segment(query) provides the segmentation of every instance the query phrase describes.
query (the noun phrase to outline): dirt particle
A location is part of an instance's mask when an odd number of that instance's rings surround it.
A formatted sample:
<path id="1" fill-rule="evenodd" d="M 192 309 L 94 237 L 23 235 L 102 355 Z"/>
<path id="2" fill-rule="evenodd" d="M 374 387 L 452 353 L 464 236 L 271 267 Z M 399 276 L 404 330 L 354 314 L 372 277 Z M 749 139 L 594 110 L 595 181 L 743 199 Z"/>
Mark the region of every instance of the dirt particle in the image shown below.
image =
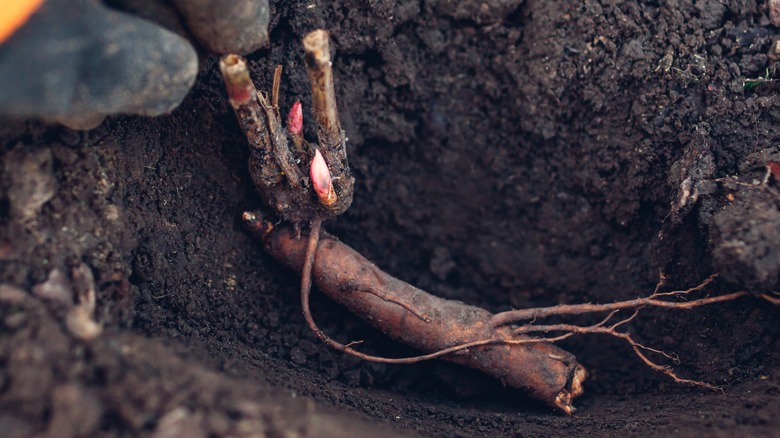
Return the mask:
<path id="1" fill-rule="evenodd" d="M 32 288 L 32 292 L 37 296 L 60 304 L 68 305 L 72 305 L 73 301 L 73 292 L 69 280 L 66 275 L 62 270 L 55 268 L 50 271 L 46 281 L 37 285 Z"/>
<path id="2" fill-rule="evenodd" d="M 55 388 L 52 394 L 52 409 L 53 415 L 44 436 L 49 437 L 61 437 L 65 438 L 91 435 L 95 433 L 102 415 L 102 408 L 100 402 L 95 395 L 77 384 L 65 384 Z"/>
<path id="3" fill-rule="evenodd" d="M 780 0 L 769 0 L 768 2 L 770 22 L 775 26 L 780 26 Z"/>
<path id="4" fill-rule="evenodd" d="M 196 413 L 194 414 L 185 408 L 181 407 L 177 407 L 172 410 L 162 417 L 151 436 L 154 438 L 174 438 L 181 437 L 204 438 L 208 435 L 203 427 L 201 415 Z"/>
<path id="5" fill-rule="evenodd" d="M 56 180 L 53 173 L 52 154 L 49 148 L 28 151 L 20 148 L 6 157 L 6 172 L 9 176 L 10 182 L 8 197 L 12 214 L 23 221 L 33 219 L 40 211 L 41 207 L 53 197 L 57 189 Z"/>
<path id="6" fill-rule="evenodd" d="M 714 29 L 722 25 L 723 17 L 725 16 L 727 8 L 726 4 L 720 0 L 705 0 L 696 2 L 695 6 L 699 13 L 699 18 L 701 25 L 704 29 Z"/>

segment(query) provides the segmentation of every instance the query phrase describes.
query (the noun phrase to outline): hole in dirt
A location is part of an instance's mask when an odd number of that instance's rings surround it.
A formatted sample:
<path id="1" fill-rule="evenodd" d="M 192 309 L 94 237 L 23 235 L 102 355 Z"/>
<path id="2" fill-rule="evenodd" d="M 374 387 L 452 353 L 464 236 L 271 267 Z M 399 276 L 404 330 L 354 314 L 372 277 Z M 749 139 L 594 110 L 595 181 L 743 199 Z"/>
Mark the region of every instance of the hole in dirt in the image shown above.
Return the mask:
<path id="1" fill-rule="evenodd" d="M 178 110 L 162 118 L 112 117 L 68 150 L 55 144 L 56 128 L 34 123 L 0 131 L 2 143 L 53 149 L 59 187 L 43 214 L 27 224 L 11 219 L 7 193 L 0 193 L 1 249 L 13 248 L 13 258 L 0 257 L 0 276 L 27 292 L 75 255 L 95 270 L 99 320 L 105 324 L 103 337 L 91 344 L 73 339 L 63 321 L 67 308 L 38 299 L 0 306 L 0 358 L 5 378 L 0 403 L 14 418 L 40 433 L 60 414 L 74 423 L 80 419 L 62 400 L 103 408 L 93 431 L 146 434 L 167 421 L 185 420 L 218 437 L 241 425 L 278 433 L 305 430 L 312 434 L 365 421 L 373 432 L 440 436 L 716 433 L 767 435 L 777 429 L 779 336 L 776 308 L 752 298 L 685 312 L 646 309 L 626 328 L 642 344 L 680 356 L 679 374 L 724 387 L 723 394 L 678 385 L 644 366 L 623 342 L 595 335 L 574 337 L 561 344 L 591 372 L 574 417 L 559 416 L 521 392 L 479 373 L 438 360 L 407 366 L 367 363 L 326 348 L 308 329 L 300 312 L 298 276 L 273 260 L 241 226 L 241 212 L 262 205 L 248 175 L 244 140 L 226 102 L 213 58 L 204 63 L 201 81 Z M 499 18 L 484 10 L 476 21 L 448 2 L 339 4 L 271 3 L 278 24 L 270 33 L 284 40 L 250 57 L 253 75 L 285 64 L 284 99 L 310 102 L 297 39 L 323 22 L 338 39 L 333 53 L 338 97 L 357 187 L 353 207 L 325 227 L 385 271 L 436 295 L 499 311 L 517 307 L 624 300 L 651 294 L 661 268 L 667 275 L 667 290 L 690 288 L 712 272 L 712 218 L 724 208 L 722 186 L 703 181 L 698 202 L 678 224 L 667 218 L 678 184 L 670 177 L 672 165 L 684 158 L 702 118 L 710 124 L 706 145 L 717 159 L 715 175 L 734 173 L 749 156 L 780 138 L 772 113 L 779 99 L 771 93 L 743 93 L 727 84 L 740 83 L 739 65 L 754 66 L 764 49 L 729 45 L 729 37 L 718 38 L 722 51 L 711 51 L 690 3 L 674 11 L 636 2 L 589 2 L 573 5 L 530 0 L 516 3 Z M 418 353 L 386 337 L 316 291 L 311 304 L 321 329 L 342 342 L 362 340 L 361 352 L 397 357 Z M 738 26 L 757 26 L 747 1 L 722 16 Z M 707 57 L 707 75 L 681 75 L 700 58 Z M 658 72 L 658 62 L 671 49 L 675 70 Z M 723 282 L 702 295 L 733 292 L 738 285 Z M 117 290 L 125 277 L 131 284 L 122 296 Z M 4 170 L 16 164 L 4 153 Z M 730 25 L 711 31 L 728 36 Z M 2 288 L 2 300 L 15 295 Z M 598 319 L 573 319 L 586 325 Z"/>

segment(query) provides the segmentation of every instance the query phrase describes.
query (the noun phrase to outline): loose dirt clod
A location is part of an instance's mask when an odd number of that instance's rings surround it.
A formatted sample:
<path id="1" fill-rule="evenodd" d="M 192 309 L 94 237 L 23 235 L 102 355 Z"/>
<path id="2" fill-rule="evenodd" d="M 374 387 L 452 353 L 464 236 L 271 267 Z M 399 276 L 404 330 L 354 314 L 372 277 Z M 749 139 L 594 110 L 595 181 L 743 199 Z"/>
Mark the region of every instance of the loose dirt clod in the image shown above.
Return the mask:
<path id="1" fill-rule="evenodd" d="M 53 197 L 57 189 L 57 183 L 53 173 L 52 155 L 50 149 L 42 149 L 37 151 L 29 152 L 18 151 L 8 159 L 8 166 L 5 170 L 9 176 L 10 182 L 10 188 L 8 194 L 9 203 L 13 214 L 23 221 L 32 220 L 37 216 L 43 205 Z"/>
<path id="2" fill-rule="evenodd" d="M 94 319 L 94 315 L 96 303 L 95 286 L 94 277 L 90 269 L 87 265 L 81 263 L 72 269 L 71 276 L 72 282 L 76 297 L 76 305 L 69 310 L 66 316 L 66 324 L 70 331 L 77 337 L 83 340 L 88 341 L 92 340 L 99 336 L 102 332 L 102 327 Z"/>
<path id="3" fill-rule="evenodd" d="M 769 15 L 771 23 L 775 26 L 780 26 L 780 0 L 768 0 L 769 11 Z"/>

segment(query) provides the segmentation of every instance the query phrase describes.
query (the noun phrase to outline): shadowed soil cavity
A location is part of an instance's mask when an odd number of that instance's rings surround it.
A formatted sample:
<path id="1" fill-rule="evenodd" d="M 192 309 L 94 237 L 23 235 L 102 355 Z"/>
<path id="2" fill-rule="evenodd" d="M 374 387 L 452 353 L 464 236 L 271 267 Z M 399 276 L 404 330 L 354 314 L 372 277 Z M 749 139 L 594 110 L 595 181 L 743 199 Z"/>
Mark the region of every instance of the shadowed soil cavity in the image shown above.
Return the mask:
<path id="1" fill-rule="evenodd" d="M 780 161 L 780 89 L 776 87 L 779 29 L 771 24 L 766 3 L 747 0 L 682 2 L 494 0 L 396 2 L 347 0 L 271 2 L 270 47 L 247 57 L 258 89 L 269 90 L 275 65 L 284 66 L 280 104 L 283 113 L 299 98 L 310 121 L 312 104 L 299 40 L 306 32 L 323 27 L 331 32 L 336 92 L 356 183 L 353 207 L 324 227 L 394 276 L 440 296 L 497 311 L 561 303 L 606 302 L 650 295 L 663 271 L 667 290 L 687 289 L 717 271 L 721 275 L 710 294 L 747 290 L 755 294 L 780 289 L 780 183 L 766 166 Z M 165 118 L 112 117 L 92 131 L 81 132 L 33 121 L 3 120 L 0 124 L 0 435 L 7 436 L 224 436 L 492 436 L 724 434 L 770 435 L 780 429 L 780 308 L 754 296 L 688 311 L 646 309 L 626 327 L 639 342 L 679 355 L 678 374 L 722 387 L 720 392 L 680 385 L 644 366 L 625 343 L 598 335 L 575 336 L 562 343 L 590 372 L 576 415 L 565 417 L 481 374 L 439 360 L 404 366 L 367 363 L 328 349 L 306 328 L 298 300 L 299 277 L 272 260 L 241 226 L 241 212 L 262 205 L 248 175 L 246 142 L 225 97 L 216 57 L 203 57 L 198 82 L 181 107 Z M 343 342 L 362 340 L 361 351 L 395 358 L 416 352 L 390 340 L 314 291 L 311 306 L 323 331 Z M 100 335 L 88 342 L 76 337 L 71 321 L 74 298 L 85 287 L 84 266 L 93 276 Z M 312 123 L 304 124 L 308 139 L 316 138 Z"/>

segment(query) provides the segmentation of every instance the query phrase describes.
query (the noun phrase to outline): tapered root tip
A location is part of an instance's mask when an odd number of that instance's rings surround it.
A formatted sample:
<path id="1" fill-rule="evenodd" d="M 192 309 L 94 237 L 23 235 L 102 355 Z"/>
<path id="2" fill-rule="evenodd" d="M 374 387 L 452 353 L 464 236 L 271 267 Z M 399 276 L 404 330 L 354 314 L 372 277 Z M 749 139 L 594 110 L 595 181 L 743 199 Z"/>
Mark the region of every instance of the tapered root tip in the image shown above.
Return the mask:
<path id="1" fill-rule="evenodd" d="M 240 56 L 233 54 L 223 56 L 220 60 L 220 68 L 226 88 L 229 99 L 233 105 L 241 105 L 245 104 L 254 96 L 255 88 L 252 82 L 246 65 L 246 61 Z"/>
<path id="2" fill-rule="evenodd" d="M 583 383 L 588 374 L 583 366 L 577 366 L 574 370 L 572 374 L 570 385 L 566 388 L 559 392 L 554 401 L 556 407 L 568 415 L 570 415 L 576 412 L 576 408 L 572 405 L 573 400 L 584 393 Z"/>
<path id="3" fill-rule="evenodd" d="M 323 30 L 316 30 L 306 35 L 303 39 L 303 44 L 304 50 L 308 58 L 320 65 L 328 64 L 330 63 L 329 42 L 329 35 L 327 31 Z"/>
<path id="4" fill-rule="evenodd" d="M 572 380 L 571 391 L 574 398 L 578 397 L 584 394 L 584 390 L 583 383 L 587 376 L 587 372 L 585 368 L 581 366 L 577 366 L 574 373 Z"/>

